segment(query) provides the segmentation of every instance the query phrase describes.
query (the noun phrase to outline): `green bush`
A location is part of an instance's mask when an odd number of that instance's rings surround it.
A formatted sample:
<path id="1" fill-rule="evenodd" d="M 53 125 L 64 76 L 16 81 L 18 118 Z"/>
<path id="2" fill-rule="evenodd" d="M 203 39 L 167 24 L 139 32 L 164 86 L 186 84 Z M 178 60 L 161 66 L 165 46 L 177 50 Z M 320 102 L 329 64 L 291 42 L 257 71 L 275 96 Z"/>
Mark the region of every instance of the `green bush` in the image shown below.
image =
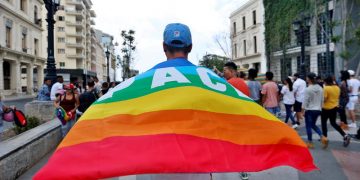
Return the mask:
<path id="1" fill-rule="evenodd" d="M 13 129 L 17 135 L 22 133 L 35 127 L 39 125 L 40 125 L 40 120 L 36 117 L 30 117 L 26 116 L 27 121 L 27 125 L 24 127 L 18 127 L 18 126 L 14 124 L 14 128 Z"/>

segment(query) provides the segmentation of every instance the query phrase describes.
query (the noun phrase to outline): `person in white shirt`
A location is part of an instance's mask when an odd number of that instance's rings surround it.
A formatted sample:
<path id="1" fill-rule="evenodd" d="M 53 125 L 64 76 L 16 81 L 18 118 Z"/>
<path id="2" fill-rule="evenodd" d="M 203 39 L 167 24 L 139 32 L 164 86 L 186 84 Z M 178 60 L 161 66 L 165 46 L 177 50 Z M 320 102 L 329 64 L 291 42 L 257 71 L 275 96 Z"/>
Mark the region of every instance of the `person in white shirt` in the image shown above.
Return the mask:
<path id="1" fill-rule="evenodd" d="M 351 78 L 348 80 L 349 94 L 349 101 L 346 106 L 349 116 L 352 121 L 352 123 L 347 126 L 355 128 L 357 127 L 355 119 L 355 107 L 358 102 L 359 98 L 358 99 L 359 94 L 360 82 L 359 80 L 355 78 L 355 72 L 352 70 L 348 70 L 349 73 Z"/>
<path id="2" fill-rule="evenodd" d="M 297 124 L 300 125 L 300 120 L 303 119 L 302 104 L 304 100 L 305 91 L 306 87 L 306 83 L 302 78 L 301 80 L 300 75 L 299 73 L 295 73 L 293 79 L 294 77 L 293 90 L 295 98 L 294 111 L 296 112 L 296 116 Z"/>
<path id="3" fill-rule="evenodd" d="M 292 122 L 293 128 L 295 129 L 299 126 L 297 125 L 292 112 L 292 106 L 293 106 L 295 102 L 295 98 L 293 88 L 293 84 L 291 79 L 289 78 L 288 78 L 283 81 L 284 85 L 281 90 L 281 94 L 283 95 L 283 102 L 285 106 L 286 112 L 286 116 L 285 121 L 286 125 L 290 117 L 290 119 Z"/>
<path id="4" fill-rule="evenodd" d="M 61 91 L 63 91 L 63 77 L 61 76 L 57 76 L 57 82 L 54 84 L 53 85 L 51 89 L 50 98 L 52 101 L 56 100 L 56 94 L 57 94 Z"/>

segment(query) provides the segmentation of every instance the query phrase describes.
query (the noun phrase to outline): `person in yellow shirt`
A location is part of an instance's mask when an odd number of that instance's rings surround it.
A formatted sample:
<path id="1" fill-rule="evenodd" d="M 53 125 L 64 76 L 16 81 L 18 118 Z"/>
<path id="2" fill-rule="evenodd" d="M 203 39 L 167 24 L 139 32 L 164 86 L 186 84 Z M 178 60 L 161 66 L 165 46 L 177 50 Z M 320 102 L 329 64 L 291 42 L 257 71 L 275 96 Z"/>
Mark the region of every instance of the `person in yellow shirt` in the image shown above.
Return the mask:
<path id="1" fill-rule="evenodd" d="M 324 101 L 322 109 L 321 120 L 322 131 L 324 136 L 327 137 L 327 120 L 330 119 L 330 123 L 334 129 L 335 129 L 342 135 L 344 139 L 343 146 L 346 147 L 349 145 L 350 141 L 350 136 L 345 133 L 336 122 L 337 113 L 339 104 L 340 90 L 340 88 L 335 84 L 334 84 L 332 76 L 327 76 L 325 80 L 324 79 L 325 84 L 324 89 Z"/>

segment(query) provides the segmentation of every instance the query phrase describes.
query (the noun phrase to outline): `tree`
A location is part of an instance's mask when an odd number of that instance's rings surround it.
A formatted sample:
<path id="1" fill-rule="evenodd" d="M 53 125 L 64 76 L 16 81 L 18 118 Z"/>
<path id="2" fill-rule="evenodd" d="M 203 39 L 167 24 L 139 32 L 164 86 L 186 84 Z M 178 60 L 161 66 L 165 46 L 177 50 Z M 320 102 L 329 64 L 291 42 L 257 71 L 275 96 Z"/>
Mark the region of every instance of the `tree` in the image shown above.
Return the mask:
<path id="1" fill-rule="evenodd" d="M 129 31 L 123 30 L 121 32 L 121 36 L 123 39 L 122 47 L 121 51 L 123 55 L 123 59 L 118 58 L 117 66 L 121 66 L 122 68 L 123 80 L 130 78 L 131 74 L 130 71 L 130 67 L 134 60 L 134 58 L 133 56 L 136 49 L 135 43 L 135 39 L 134 34 L 135 36 L 135 31 L 130 29 Z"/>
<path id="2" fill-rule="evenodd" d="M 212 54 L 208 54 L 204 56 L 203 57 L 199 62 L 199 65 L 205 67 L 210 68 L 208 69 L 213 69 L 214 67 L 215 66 L 218 70 L 222 72 L 223 70 L 224 65 L 228 60 L 229 62 L 229 58 L 216 55 Z"/>
<path id="3" fill-rule="evenodd" d="M 227 33 L 220 33 L 222 34 L 218 34 L 214 36 L 214 40 L 224 54 L 225 57 L 230 58 L 231 58 L 231 53 L 230 48 L 231 50 L 230 43 L 230 35 Z"/>

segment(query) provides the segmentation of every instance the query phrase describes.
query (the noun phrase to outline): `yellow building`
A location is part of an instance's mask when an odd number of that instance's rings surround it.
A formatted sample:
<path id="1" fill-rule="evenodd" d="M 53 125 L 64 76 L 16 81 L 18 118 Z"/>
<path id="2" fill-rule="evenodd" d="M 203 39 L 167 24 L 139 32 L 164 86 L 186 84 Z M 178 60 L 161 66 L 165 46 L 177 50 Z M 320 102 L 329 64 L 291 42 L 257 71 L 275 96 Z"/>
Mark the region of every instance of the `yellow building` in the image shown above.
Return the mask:
<path id="1" fill-rule="evenodd" d="M 96 70 L 91 68 L 93 63 L 91 56 L 92 55 L 91 32 L 91 25 L 95 25 L 93 18 L 96 17 L 94 10 L 91 10 L 92 4 L 91 0 L 62 0 L 61 5 L 55 16 L 54 40 L 55 42 L 55 55 L 57 74 L 64 77 L 65 82 L 85 82 L 85 77 L 89 78 L 93 76 L 97 76 Z"/>

